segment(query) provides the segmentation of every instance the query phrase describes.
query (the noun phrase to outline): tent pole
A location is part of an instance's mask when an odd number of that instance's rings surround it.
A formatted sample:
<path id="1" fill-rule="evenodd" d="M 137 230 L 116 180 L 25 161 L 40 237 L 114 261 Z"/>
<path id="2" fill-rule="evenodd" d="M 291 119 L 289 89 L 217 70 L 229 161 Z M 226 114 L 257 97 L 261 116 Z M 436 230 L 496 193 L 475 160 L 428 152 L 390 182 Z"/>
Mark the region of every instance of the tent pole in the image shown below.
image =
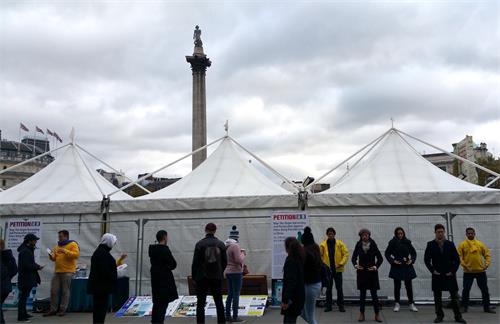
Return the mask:
<path id="1" fill-rule="evenodd" d="M 68 143 L 60 147 L 36 156 L 34 157 L 17 164 L 14 165 L 8 168 L 4 169 L 0 171 L 0 174 L 2 174 L 13 169 L 23 165 L 31 162 L 42 157 L 61 149 L 71 144 L 72 143 Z"/>
<path id="2" fill-rule="evenodd" d="M 383 137 L 393 129 L 394 128 L 391 128 L 375 139 L 373 140 L 369 143 L 347 158 L 338 164 L 333 168 L 314 181 L 303 189 L 306 189 L 312 186 L 317 183 L 321 180 L 323 179 L 342 165 L 347 162 L 355 156 L 370 146 L 378 140 Z"/>
<path id="3" fill-rule="evenodd" d="M 297 185 L 284 176 L 274 169 L 272 167 L 262 160 L 257 156 L 248 150 L 240 144 L 235 139 L 230 136 L 226 136 L 232 141 L 239 147 L 249 154 L 258 161 L 262 164 L 268 169 L 276 175 L 287 183 L 291 185 L 299 191 L 300 190 Z"/>
<path id="4" fill-rule="evenodd" d="M 185 155 L 178 159 L 158 169 L 139 178 L 137 180 L 126 185 L 121 187 L 114 191 L 109 194 L 108 196 L 110 196 L 120 191 L 122 191 L 134 185 L 143 180 L 148 178 L 156 173 L 161 171 L 182 160 L 200 151 L 205 149 L 214 144 L 220 141 L 226 137 L 222 137 L 206 145 L 195 150 L 190 153 Z"/>
<path id="5" fill-rule="evenodd" d="M 487 187 L 488 187 L 495 183 L 496 181 L 500 179 L 500 176 L 498 176 L 491 181 L 484 186 Z"/>
<path id="6" fill-rule="evenodd" d="M 429 146 L 459 160 L 463 162 L 468 163 L 476 167 L 477 168 L 496 176 L 496 177 L 500 177 L 500 174 L 493 171 L 482 166 L 471 161 L 461 157 L 453 153 L 447 151 L 415 137 L 404 132 L 400 130 L 396 129 L 397 132 L 405 135 L 419 142 Z"/>
<path id="7" fill-rule="evenodd" d="M 139 269 L 139 260 L 140 246 L 139 242 L 141 233 L 141 223 L 139 217 L 135 222 L 137 226 L 137 236 L 136 255 L 136 260 L 135 287 L 135 295 L 138 296 L 138 289 Z"/>
<path id="8" fill-rule="evenodd" d="M 143 263 L 144 243 L 144 228 L 149 219 L 148 220 L 147 218 L 142 220 L 141 239 L 141 246 L 140 263 L 139 287 L 139 295 L 141 295 L 142 291 L 142 273 Z"/>
<path id="9" fill-rule="evenodd" d="M 117 173 L 121 173 L 110 165 L 105 162 L 85 149 L 78 144 L 75 144 L 77 147 L 89 155 L 93 158 L 106 166 L 112 170 Z M 150 191 L 139 184 L 137 184 L 137 186 L 145 191 L 145 192 L 150 193 L 152 192 Z M 133 180 L 127 176 L 128 175 L 123 174 L 127 180 L 128 180 L 132 182 Z"/>
<path id="10" fill-rule="evenodd" d="M 105 194 L 101 187 L 99 185 L 93 173 L 88 166 L 85 161 L 82 157 L 80 153 L 78 148 L 75 145 L 75 150 L 77 153 L 80 159 L 84 165 L 87 171 L 93 180 L 95 184 L 103 196 L 105 196 Z M 109 207 L 109 202 L 108 204 L 108 209 Z M 74 145 L 73 143 L 70 144 Z"/>

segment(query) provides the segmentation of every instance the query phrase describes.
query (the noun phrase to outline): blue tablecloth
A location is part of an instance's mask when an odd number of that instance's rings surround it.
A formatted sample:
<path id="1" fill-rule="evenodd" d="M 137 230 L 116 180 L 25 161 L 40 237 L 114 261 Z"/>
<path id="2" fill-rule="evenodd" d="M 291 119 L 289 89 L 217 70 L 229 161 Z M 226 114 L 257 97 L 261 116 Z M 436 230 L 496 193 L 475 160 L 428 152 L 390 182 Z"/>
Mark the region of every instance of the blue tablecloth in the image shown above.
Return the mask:
<path id="1" fill-rule="evenodd" d="M 67 311 L 70 312 L 89 312 L 93 310 L 93 300 L 92 295 L 87 295 L 87 288 L 88 278 L 74 278 L 71 283 L 71 291 L 70 300 Z M 129 297 L 129 277 L 124 277 L 122 278 L 118 278 L 116 293 L 109 297 L 109 309 L 118 310 Z"/>

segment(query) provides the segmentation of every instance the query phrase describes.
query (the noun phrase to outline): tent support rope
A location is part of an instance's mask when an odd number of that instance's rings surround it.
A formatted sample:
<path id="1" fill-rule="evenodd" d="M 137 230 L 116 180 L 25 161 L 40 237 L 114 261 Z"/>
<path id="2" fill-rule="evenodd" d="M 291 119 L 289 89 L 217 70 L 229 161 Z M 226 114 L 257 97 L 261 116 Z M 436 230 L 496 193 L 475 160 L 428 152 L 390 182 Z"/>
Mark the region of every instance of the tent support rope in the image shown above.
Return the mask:
<path id="1" fill-rule="evenodd" d="M 76 146 L 84 152 L 91 156 L 93 158 L 112 170 L 117 173 L 122 174 L 122 173 L 111 166 L 88 151 L 86 150 L 78 144 L 75 144 Z M 145 191 L 145 192 L 150 193 L 152 192 L 150 191 L 141 185 L 139 184 L 137 184 L 137 186 Z M 128 175 L 123 174 L 127 180 L 131 181 L 132 182 L 133 180 L 127 176 Z"/>
<path id="2" fill-rule="evenodd" d="M 413 136 L 406 133 L 400 130 L 396 129 L 397 132 L 409 137 L 419 142 L 429 146 L 459 160 L 463 162 L 468 163 L 483 171 L 487 172 L 497 177 L 500 177 L 500 174 L 493 171 L 464 158 L 461 157 L 455 154 L 448 152 L 445 150 L 431 144 Z"/>
<path id="3" fill-rule="evenodd" d="M 78 148 L 75 145 L 75 150 L 77 153 L 80 159 L 84 165 L 87 171 L 93 180 L 95 184 L 103 196 L 104 198 L 106 195 L 102 189 L 99 185 L 92 172 L 85 161 L 82 157 L 80 153 Z M 71 145 L 74 145 L 72 142 Z"/>
<path id="4" fill-rule="evenodd" d="M 277 176 L 290 185 L 294 188 L 296 188 L 299 192 L 299 189 L 297 185 L 281 174 L 257 156 L 250 151 L 248 150 L 244 147 L 232 137 L 228 136 L 228 138 L 232 141 L 239 147 L 263 165 Z"/>
<path id="5" fill-rule="evenodd" d="M 383 137 L 393 129 L 391 128 L 375 139 L 344 160 L 342 161 L 333 168 L 331 169 L 320 177 L 304 188 L 304 189 L 308 189 L 309 188 L 323 179 L 331 173 L 350 160 L 355 156 L 377 141 Z"/>
<path id="6" fill-rule="evenodd" d="M 122 191 L 136 184 L 141 181 L 150 177 L 158 172 L 159 172 L 167 168 L 196 153 L 202 150 L 207 148 L 212 145 L 220 141 L 226 137 L 222 137 L 210 143 L 191 152 L 191 153 L 187 154 L 176 160 L 158 169 L 139 178 L 135 181 L 128 184 L 110 193 L 108 196 L 109 197 L 120 191 Z"/>
<path id="7" fill-rule="evenodd" d="M 68 143 L 60 147 L 36 156 L 34 157 L 17 164 L 14 165 L 8 168 L 4 169 L 0 171 L 0 174 L 2 174 L 13 169 L 28 163 L 47 155 L 63 148 L 71 144 L 72 143 Z"/>

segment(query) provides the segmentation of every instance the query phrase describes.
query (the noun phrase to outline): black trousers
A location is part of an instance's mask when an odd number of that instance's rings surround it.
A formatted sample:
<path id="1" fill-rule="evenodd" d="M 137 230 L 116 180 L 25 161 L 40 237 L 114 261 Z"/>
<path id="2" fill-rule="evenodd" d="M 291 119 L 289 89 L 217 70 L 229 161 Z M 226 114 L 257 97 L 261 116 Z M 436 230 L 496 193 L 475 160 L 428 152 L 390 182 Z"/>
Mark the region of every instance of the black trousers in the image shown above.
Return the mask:
<path id="1" fill-rule="evenodd" d="M 337 292 L 337 305 L 339 306 L 343 306 L 344 304 L 343 287 L 343 281 L 342 272 L 336 272 L 332 271 L 328 286 L 327 285 L 326 298 L 326 306 L 327 308 L 331 308 L 333 303 L 333 283 L 335 283 L 335 287 Z"/>
<path id="2" fill-rule="evenodd" d="M 3 304 L 7 297 L 8 297 L 9 293 L 4 293 L 2 294 L 1 295 L 0 315 L 0 324 L 5 324 L 5 321 L 3 311 Z"/>
<path id="3" fill-rule="evenodd" d="M 377 292 L 377 290 L 371 288 L 370 292 L 372 299 L 373 306 L 375 314 L 378 314 L 379 312 L 380 307 Z M 365 312 L 366 292 L 368 291 L 365 289 L 361 290 L 360 291 L 360 312 L 363 313 Z"/>
<path id="4" fill-rule="evenodd" d="M 222 279 L 202 279 L 204 280 L 196 281 L 197 308 L 196 316 L 197 318 L 197 323 L 205 323 L 205 312 L 206 298 L 209 291 L 213 297 L 216 307 L 217 315 L 217 323 L 225 323 L 225 318 L 224 307 L 222 297 Z"/>
<path id="5" fill-rule="evenodd" d="M 490 297 L 487 284 L 487 279 L 486 272 L 481 272 L 479 273 L 464 273 L 463 280 L 462 303 L 463 307 L 467 307 L 469 303 L 469 296 L 471 288 L 473 284 L 474 279 L 477 279 L 477 284 L 481 292 L 482 298 L 483 307 L 485 310 L 490 308 Z"/>
<path id="6" fill-rule="evenodd" d="M 18 311 L 18 320 L 23 320 L 27 319 L 27 312 L 26 308 L 27 300 L 32 289 L 33 288 L 30 288 L 26 289 L 21 289 L 19 292 Z"/>
<path id="7" fill-rule="evenodd" d="M 394 279 L 394 294 L 395 302 L 400 303 L 401 280 Z M 410 304 L 414 302 L 413 297 L 412 282 L 411 278 L 410 280 L 406 280 L 404 281 L 406 290 L 407 292 L 408 300 Z"/>
<path id="8" fill-rule="evenodd" d="M 93 322 L 94 324 L 99 323 L 104 323 L 108 307 L 109 294 L 93 294 Z"/>
<path id="9" fill-rule="evenodd" d="M 168 303 L 164 302 L 153 301 L 152 315 L 151 322 L 151 323 L 158 324 L 156 323 L 163 324 L 164 322 L 165 316 L 168 305 Z"/>
<path id="10" fill-rule="evenodd" d="M 435 310 L 436 316 L 443 319 L 444 315 L 442 303 L 442 290 L 434 290 L 433 292 L 434 296 Z M 458 292 L 456 291 L 450 291 L 451 303 L 455 318 L 457 319 L 462 317 L 459 309 L 458 298 Z"/>

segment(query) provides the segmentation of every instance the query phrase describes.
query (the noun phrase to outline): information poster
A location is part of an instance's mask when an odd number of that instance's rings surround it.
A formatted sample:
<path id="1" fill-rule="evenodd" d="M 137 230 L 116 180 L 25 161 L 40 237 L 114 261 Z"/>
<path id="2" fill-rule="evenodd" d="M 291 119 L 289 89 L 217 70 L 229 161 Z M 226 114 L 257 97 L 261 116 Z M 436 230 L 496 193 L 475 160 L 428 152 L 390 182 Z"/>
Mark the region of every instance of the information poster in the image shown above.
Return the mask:
<path id="1" fill-rule="evenodd" d="M 271 240 L 273 245 L 272 248 L 272 279 L 282 279 L 284 262 L 287 256 L 284 245 L 284 242 L 287 237 L 295 237 L 299 239 L 301 238 L 304 228 L 309 225 L 308 217 L 306 213 L 302 211 L 298 212 L 277 212 L 272 215 L 271 229 L 272 236 Z"/>
<path id="2" fill-rule="evenodd" d="M 12 219 L 7 222 L 6 237 L 6 248 L 12 250 L 17 263 L 18 252 L 17 254 L 17 248 L 23 243 L 25 235 L 31 233 L 35 235 L 40 238 L 42 237 L 42 221 L 35 219 Z M 37 247 L 35 250 L 35 260 L 39 260 L 40 254 L 41 238 L 37 243 Z"/>

